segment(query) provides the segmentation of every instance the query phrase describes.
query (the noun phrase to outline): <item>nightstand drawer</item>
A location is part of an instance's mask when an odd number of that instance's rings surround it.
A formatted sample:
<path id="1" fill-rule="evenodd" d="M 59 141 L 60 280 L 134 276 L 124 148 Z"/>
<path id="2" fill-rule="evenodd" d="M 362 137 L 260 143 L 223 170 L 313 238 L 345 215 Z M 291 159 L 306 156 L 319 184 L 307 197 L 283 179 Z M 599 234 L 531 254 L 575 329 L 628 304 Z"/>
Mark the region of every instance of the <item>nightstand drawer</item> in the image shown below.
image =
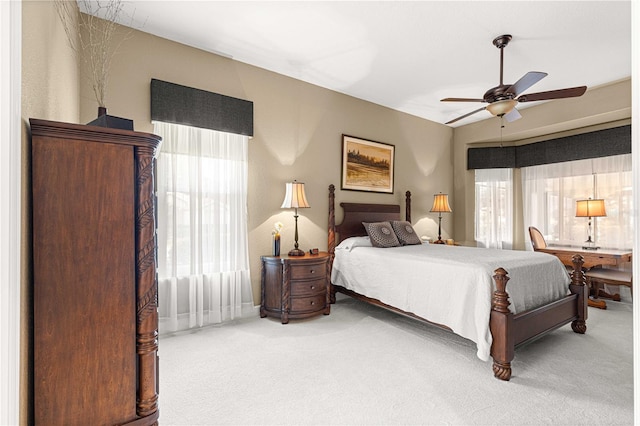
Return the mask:
<path id="1" fill-rule="evenodd" d="M 316 295 L 320 293 L 326 293 L 327 287 L 326 279 L 324 277 L 315 280 L 305 281 L 299 281 L 291 283 L 291 296 L 309 296 Z"/>
<path id="2" fill-rule="evenodd" d="M 293 280 L 317 278 L 315 277 L 324 278 L 326 275 L 326 263 L 327 262 L 323 261 L 318 263 L 295 265 L 291 265 L 291 279 Z"/>
<path id="3" fill-rule="evenodd" d="M 324 308 L 326 301 L 326 294 L 318 294 L 318 295 L 309 297 L 305 297 L 291 298 L 291 311 L 296 312 L 314 312 Z"/>

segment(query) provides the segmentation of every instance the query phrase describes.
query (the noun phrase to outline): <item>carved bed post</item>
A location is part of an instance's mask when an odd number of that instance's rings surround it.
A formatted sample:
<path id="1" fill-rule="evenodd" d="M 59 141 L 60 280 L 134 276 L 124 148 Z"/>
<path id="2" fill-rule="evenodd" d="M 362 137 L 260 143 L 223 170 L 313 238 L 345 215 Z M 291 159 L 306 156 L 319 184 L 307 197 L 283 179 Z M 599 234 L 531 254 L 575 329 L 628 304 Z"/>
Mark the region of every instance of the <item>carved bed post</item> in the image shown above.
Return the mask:
<path id="1" fill-rule="evenodd" d="M 328 235 L 328 251 L 329 255 L 328 270 L 328 276 L 330 280 L 333 261 L 335 256 L 335 186 L 331 183 L 328 188 L 329 190 L 329 212 Z M 336 292 L 335 288 L 330 281 L 330 303 L 335 303 L 336 299 Z"/>
<path id="2" fill-rule="evenodd" d="M 493 358 L 493 371 L 496 378 L 507 381 L 511 379 L 511 362 L 514 356 L 514 338 L 512 333 L 513 319 L 513 315 L 508 308 L 510 304 L 506 290 L 506 285 L 509 279 L 507 271 L 502 268 L 495 269 L 493 278 L 496 284 L 496 289 L 493 294 L 490 318 L 490 328 L 493 339 L 491 350 L 491 355 Z"/>
<path id="3" fill-rule="evenodd" d="M 406 206 L 405 215 L 405 220 L 411 223 L 411 193 L 410 191 L 406 191 L 406 198 L 405 202 Z"/>
<path id="4" fill-rule="evenodd" d="M 571 278 L 571 283 L 569 287 L 572 294 L 578 294 L 577 311 L 578 319 L 574 320 L 571 324 L 573 331 L 580 334 L 584 334 L 587 328 L 586 324 L 588 301 L 588 290 L 586 284 L 586 279 L 583 272 L 584 257 L 579 254 L 573 254 L 572 261 L 574 269 Z"/>

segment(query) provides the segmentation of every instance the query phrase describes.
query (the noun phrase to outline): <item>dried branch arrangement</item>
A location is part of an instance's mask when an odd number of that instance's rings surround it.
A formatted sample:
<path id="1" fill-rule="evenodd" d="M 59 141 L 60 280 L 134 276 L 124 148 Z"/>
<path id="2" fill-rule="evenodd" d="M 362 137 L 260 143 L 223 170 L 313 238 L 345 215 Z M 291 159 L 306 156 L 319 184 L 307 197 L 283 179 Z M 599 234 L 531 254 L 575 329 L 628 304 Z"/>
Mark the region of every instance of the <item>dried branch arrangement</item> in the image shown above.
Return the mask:
<path id="1" fill-rule="evenodd" d="M 75 1 L 63 0 L 54 0 L 56 10 L 64 28 L 70 46 L 77 58 L 88 65 L 90 73 L 89 77 L 95 97 L 100 107 L 105 107 L 105 99 L 110 65 L 112 58 L 122 43 L 131 37 L 133 30 L 129 27 L 121 27 L 118 23 L 124 19 L 123 0 L 98 1 L 82 0 Z M 117 41 L 115 37 L 118 31 L 122 32 L 125 28 L 129 28 Z M 87 11 L 83 14 L 80 9 Z M 133 23 L 133 16 L 129 18 Z"/>

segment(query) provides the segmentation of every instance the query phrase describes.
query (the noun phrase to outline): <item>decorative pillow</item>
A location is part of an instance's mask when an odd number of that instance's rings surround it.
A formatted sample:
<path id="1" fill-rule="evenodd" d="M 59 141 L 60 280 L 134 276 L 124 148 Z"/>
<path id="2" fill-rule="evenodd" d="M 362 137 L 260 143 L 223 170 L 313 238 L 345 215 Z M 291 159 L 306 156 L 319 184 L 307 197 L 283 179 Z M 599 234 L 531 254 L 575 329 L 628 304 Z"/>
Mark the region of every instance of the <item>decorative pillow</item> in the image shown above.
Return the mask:
<path id="1" fill-rule="evenodd" d="M 387 248 L 400 246 L 400 243 L 390 223 L 391 222 L 376 222 L 372 223 L 362 222 L 370 238 L 371 244 L 375 247 Z"/>
<path id="2" fill-rule="evenodd" d="M 392 221 L 391 224 L 394 231 L 401 245 L 414 245 L 421 244 L 421 241 L 409 221 Z"/>
<path id="3" fill-rule="evenodd" d="M 335 248 L 338 249 L 343 249 L 349 251 L 356 247 L 372 247 L 372 245 L 369 236 L 362 236 L 360 237 L 351 237 L 344 240 Z"/>

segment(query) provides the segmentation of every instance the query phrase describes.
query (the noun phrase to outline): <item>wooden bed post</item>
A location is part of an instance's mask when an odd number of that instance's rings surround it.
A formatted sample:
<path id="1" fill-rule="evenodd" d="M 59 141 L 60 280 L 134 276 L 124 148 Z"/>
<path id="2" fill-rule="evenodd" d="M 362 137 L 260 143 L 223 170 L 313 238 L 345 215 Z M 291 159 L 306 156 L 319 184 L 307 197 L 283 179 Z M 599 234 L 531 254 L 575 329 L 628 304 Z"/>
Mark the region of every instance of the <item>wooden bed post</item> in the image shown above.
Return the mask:
<path id="1" fill-rule="evenodd" d="M 571 278 L 571 283 L 569 287 L 572 294 L 578 294 L 577 309 L 577 313 L 578 319 L 574 320 L 571 324 L 573 331 L 580 334 L 584 334 L 587 329 L 586 323 L 588 302 L 588 290 L 586 284 L 586 279 L 583 272 L 584 257 L 579 254 L 574 254 L 572 257 L 572 261 L 574 269 Z"/>
<path id="2" fill-rule="evenodd" d="M 406 191 L 406 198 L 405 203 L 406 207 L 405 214 L 405 220 L 411 223 L 411 193 L 410 191 Z"/>
<path id="3" fill-rule="evenodd" d="M 335 255 L 335 186 L 331 183 L 328 188 L 329 190 L 329 212 L 328 235 L 328 250 L 329 256 L 328 269 L 328 273 L 330 289 L 330 303 L 336 303 L 336 290 L 330 280 L 333 262 Z"/>
<path id="4" fill-rule="evenodd" d="M 491 350 L 491 355 L 493 358 L 493 371 L 496 378 L 507 381 L 511 379 L 511 361 L 513 361 L 515 345 L 512 331 L 513 323 L 513 315 L 508 308 L 510 304 L 506 290 L 506 285 L 509 279 L 506 269 L 499 268 L 494 271 L 493 278 L 496 284 L 496 290 L 493 294 L 490 318 L 490 329 L 493 339 Z"/>

